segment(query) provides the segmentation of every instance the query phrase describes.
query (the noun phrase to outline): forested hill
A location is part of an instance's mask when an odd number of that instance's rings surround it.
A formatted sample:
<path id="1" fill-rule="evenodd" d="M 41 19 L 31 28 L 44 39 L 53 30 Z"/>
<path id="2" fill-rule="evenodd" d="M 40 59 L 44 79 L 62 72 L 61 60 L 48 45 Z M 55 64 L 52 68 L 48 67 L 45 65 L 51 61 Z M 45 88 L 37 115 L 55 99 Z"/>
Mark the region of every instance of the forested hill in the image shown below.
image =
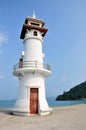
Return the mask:
<path id="1" fill-rule="evenodd" d="M 63 94 L 58 96 L 57 96 L 56 100 L 75 100 L 86 99 L 86 81 L 74 87 L 68 91 L 67 92 L 63 92 Z"/>

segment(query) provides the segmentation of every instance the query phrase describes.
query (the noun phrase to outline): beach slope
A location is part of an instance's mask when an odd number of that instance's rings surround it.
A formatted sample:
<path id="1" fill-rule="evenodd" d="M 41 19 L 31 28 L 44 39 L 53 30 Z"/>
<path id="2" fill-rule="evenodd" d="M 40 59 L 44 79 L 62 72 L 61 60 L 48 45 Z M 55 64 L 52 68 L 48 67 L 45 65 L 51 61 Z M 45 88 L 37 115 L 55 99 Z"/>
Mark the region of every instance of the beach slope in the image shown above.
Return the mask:
<path id="1" fill-rule="evenodd" d="M 84 104 L 80 105 L 69 106 L 61 107 L 53 107 L 53 110 L 51 114 L 46 116 L 41 116 L 37 115 L 28 117 L 18 116 L 11 115 L 9 114 L 9 110 L 5 109 L 1 109 L 0 107 L 0 130 L 86 130 L 86 105 Z"/>

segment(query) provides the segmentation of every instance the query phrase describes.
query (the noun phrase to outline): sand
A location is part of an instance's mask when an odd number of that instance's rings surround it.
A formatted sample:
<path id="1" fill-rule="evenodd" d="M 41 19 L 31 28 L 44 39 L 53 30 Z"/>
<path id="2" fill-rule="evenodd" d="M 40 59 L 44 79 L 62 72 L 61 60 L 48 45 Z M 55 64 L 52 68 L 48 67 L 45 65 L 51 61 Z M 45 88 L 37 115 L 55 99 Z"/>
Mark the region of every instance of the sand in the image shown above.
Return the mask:
<path id="1" fill-rule="evenodd" d="M 37 115 L 28 117 L 18 116 L 10 115 L 8 110 L 6 109 L 1 109 L 0 107 L 0 130 L 86 130 L 86 105 L 84 104 L 80 105 L 78 105 L 62 107 L 53 107 L 53 109 L 52 114 L 45 116 L 41 116 Z"/>

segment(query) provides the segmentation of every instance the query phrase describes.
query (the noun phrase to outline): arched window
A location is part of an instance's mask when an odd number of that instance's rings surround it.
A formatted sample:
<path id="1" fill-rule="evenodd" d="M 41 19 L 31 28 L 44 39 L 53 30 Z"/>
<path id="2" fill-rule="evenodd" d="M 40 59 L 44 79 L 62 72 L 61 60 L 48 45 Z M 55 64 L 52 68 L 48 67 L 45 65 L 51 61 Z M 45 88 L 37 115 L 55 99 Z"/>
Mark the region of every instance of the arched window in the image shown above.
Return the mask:
<path id="1" fill-rule="evenodd" d="M 34 31 L 33 35 L 36 36 L 37 36 L 37 31 Z"/>

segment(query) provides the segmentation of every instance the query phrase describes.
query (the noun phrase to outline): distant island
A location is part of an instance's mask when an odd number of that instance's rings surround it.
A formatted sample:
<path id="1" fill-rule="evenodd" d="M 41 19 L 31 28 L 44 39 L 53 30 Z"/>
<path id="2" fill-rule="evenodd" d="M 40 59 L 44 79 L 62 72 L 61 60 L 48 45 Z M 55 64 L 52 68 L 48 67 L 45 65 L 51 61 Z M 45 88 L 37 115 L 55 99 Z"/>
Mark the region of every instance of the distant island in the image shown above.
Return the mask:
<path id="1" fill-rule="evenodd" d="M 82 83 L 81 83 L 78 85 L 72 88 L 68 91 L 66 93 L 64 90 L 63 94 L 56 97 L 56 100 L 86 100 L 86 81 Z"/>

